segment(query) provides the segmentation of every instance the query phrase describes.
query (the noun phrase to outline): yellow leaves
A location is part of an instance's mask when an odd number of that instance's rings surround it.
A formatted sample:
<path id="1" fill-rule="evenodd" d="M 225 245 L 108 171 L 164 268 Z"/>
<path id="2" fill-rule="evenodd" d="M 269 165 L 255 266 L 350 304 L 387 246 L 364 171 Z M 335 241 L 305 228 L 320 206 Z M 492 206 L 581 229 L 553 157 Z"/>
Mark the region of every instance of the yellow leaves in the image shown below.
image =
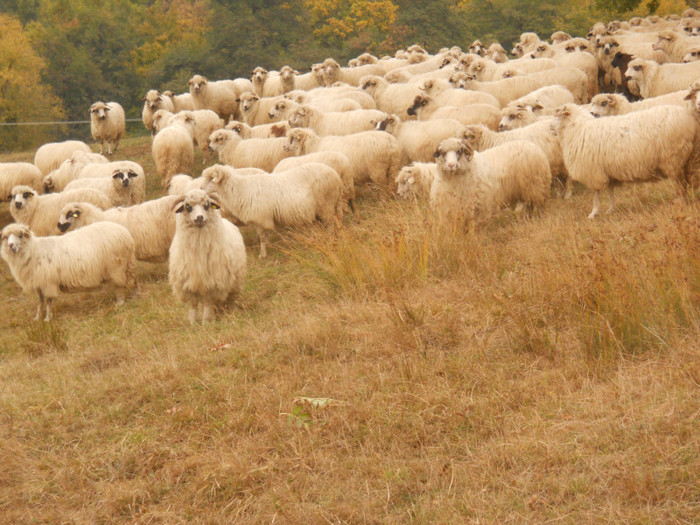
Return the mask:
<path id="1" fill-rule="evenodd" d="M 364 31 L 377 32 L 386 32 L 395 21 L 398 8 L 391 0 L 305 0 L 304 5 L 310 12 L 314 35 L 322 39 L 344 39 L 355 36 Z"/>

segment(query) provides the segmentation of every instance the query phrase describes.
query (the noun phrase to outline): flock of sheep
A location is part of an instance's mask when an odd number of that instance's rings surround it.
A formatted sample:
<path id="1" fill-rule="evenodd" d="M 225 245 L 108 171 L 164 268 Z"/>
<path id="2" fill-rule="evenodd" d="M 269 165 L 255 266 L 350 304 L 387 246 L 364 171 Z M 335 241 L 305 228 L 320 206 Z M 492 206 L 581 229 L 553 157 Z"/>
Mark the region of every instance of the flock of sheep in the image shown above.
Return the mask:
<path id="1" fill-rule="evenodd" d="M 2 229 L 0 254 L 24 292 L 40 297 L 36 318 L 52 319 L 52 300 L 63 290 L 92 288 L 108 280 L 120 287 L 119 301 L 136 286 L 134 261 L 169 262 L 169 281 L 175 296 L 189 305 L 188 321 L 210 320 L 214 306 L 228 303 L 240 292 L 246 272 L 246 249 L 237 225 L 253 225 L 260 239 L 260 257 L 266 256 L 270 233 L 283 226 L 304 226 L 318 219 L 331 228 L 341 228 L 345 212 L 357 213 L 356 186 L 371 183 L 381 194 L 428 200 L 438 223 L 471 228 L 503 206 L 524 206 L 528 213 L 543 206 L 553 192 L 569 199 L 573 180 L 596 192 L 590 219 L 599 213 L 599 190 L 609 188 L 611 212 L 616 184 L 670 178 L 684 197 L 695 190 L 700 113 L 700 13 L 690 8 L 680 16 L 638 18 L 594 25 L 586 38 L 574 38 L 558 30 L 547 43 L 533 33 L 524 33 L 511 52 L 518 58 L 509 60 L 502 45 L 474 42 L 467 53 L 455 47 L 430 55 L 418 44 L 380 59 L 365 52 L 344 68 L 330 58 L 302 75 L 287 65 L 276 72 L 257 67 L 248 79 L 210 81 L 199 74 L 190 79 L 188 93 L 150 91 L 144 96 L 143 123 L 153 133 L 152 153 L 166 196 L 146 201 L 144 168 L 132 161 L 109 161 L 125 131 L 124 111 L 117 102 L 97 102 L 90 107 L 92 137 L 101 144 L 99 155 L 80 140 L 46 144 L 37 150 L 33 163 L 0 163 L 0 194 L 7 197 L 14 222 Z M 198 148 L 205 163 L 217 155 L 219 163 L 206 168 L 198 178 L 191 177 Z"/>

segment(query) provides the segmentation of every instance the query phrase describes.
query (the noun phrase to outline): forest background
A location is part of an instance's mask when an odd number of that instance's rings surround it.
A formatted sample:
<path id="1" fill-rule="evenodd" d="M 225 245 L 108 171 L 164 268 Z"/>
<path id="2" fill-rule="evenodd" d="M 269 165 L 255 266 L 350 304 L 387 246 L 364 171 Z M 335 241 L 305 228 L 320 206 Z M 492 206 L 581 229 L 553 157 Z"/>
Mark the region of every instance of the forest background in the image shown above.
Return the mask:
<path id="1" fill-rule="evenodd" d="M 433 52 L 444 46 L 458 45 L 465 49 L 477 38 L 486 44 L 499 40 L 508 50 L 523 31 L 533 31 L 545 38 L 558 29 L 576 36 L 585 35 L 593 22 L 656 14 L 680 13 L 693 2 L 677 0 L 509 0 L 117 0 L 0 0 L 0 152 L 32 148 L 50 140 L 87 137 L 88 126 L 24 126 L 17 123 L 87 120 L 89 106 L 96 100 L 121 102 L 130 118 L 140 118 L 142 98 L 148 89 L 187 91 L 187 80 L 197 73 L 212 79 L 247 77 L 256 65 L 276 70 L 287 63 L 301 72 L 308 71 L 311 64 L 332 56 L 342 63 L 366 51 L 382 56 L 417 42 Z"/>

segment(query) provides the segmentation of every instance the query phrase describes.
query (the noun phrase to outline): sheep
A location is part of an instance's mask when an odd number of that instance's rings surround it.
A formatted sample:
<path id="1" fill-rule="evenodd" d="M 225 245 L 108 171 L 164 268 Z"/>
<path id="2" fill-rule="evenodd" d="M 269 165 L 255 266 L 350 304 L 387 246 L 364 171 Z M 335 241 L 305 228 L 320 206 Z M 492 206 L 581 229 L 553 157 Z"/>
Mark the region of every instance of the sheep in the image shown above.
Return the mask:
<path id="1" fill-rule="evenodd" d="M 686 55 L 682 58 L 682 63 L 696 62 L 694 61 L 700 60 L 700 45 L 694 45 L 688 49 Z"/>
<path id="2" fill-rule="evenodd" d="M 413 85 L 399 84 L 391 84 L 379 76 L 373 75 L 368 75 L 361 78 L 359 85 L 362 90 L 370 94 L 374 99 L 378 109 L 386 113 L 402 113 L 409 106 L 411 102 L 420 92 L 417 86 Z"/>
<path id="3" fill-rule="evenodd" d="M 156 134 L 152 143 L 152 151 L 157 171 L 160 176 L 163 186 L 167 186 L 169 179 L 176 174 L 191 171 L 194 161 L 194 148 L 193 144 L 194 128 L 194 118 L 187 114 L 183 119 L 172 125 L 167 126 Z"/>
<path id="4" fill-rule="evenodd" d="M 571 38 L 557 45 L 558 44 L 553 43 L 553 47 L 556 49 L 563 49 L 566 53 L 585 52 L 594 55 L 594 48 L 593 44 L 589 41 L 583 38 L 578 37 L 576 38 Z"/>
<path id="5" fill-rule="evenodd" d="M 660 106 L 628 114 L 597 119 L 581 108 L 567 104 L 558 109 L 555 114 L 555 125 L 560 139 L 565 162 L 570 177 L 595 191 L 593 208 L 589 216 L 590 220 L 599 213 L 599 191 L 607 186 L 610 194 L 609 214 L 614 206 L 614 185 L 624 182 L 656 180 L 660 177 L 673 179 L 679 193 L 696 184 L 689 176 L 696 124 L 694 119 L 685 108 L 670 106 Z"/>
<path id="6" fill-rule="evenodd" d="M 95 222 L 108 221 L 122 225 L 128 230 L 135 243 L 135 256 L 137 260 L 158 263 L 167 260 L 168 252 L 175 230 L 174 204 L 181 199 L 176 195 L 170 195 L 132 206 L 112 208 L 103 211 L 98 207 L 86 202 L 71 202 L 61 208 L 57 228 L 64 233 Z"/>
<path id="7" fill-rule="evenodd" d="M 625 75 L 635 81 L 639 89 L 639 94 L 644 98 L 649 98 L 688 88 L 700 75 L 700 62 L 694 62 L 683 64 L 670 63 L 661 65 L 651 61 L 636 58 L 630 62 Z"/>
<path id="8" fill-rule="evenodd" d="M 559 106 L 568 103 L 575 103 L 573 94 L 563 86 L 559 85 L 549 85 L 536 90 L 510 102 L 507 107 L 529 106 L 536 115 L 539 116 L 552 114 L 554 110 Z"/>
<path id="9" fill-rule="evenodd" d="M 174 295 L 180 301 L 188 304 L 188 320 L 192 325 L 200 316 L 202 324 L 210 320 L 213 307 L 230 303 L 239 295 L 244 283 L 246 271 L 246 251 L 242 236 L 237 227 L 222 217 L 219 211 L 220 205 L 217 197 L 199 189 L 178 198 L 173 208 L 176 218 L 175 233 L 170 251 L 168 280 Z"/>
<path id="10" fill-rule="evenodd" d="M 419 88 L 423 93 L 432 97 L 440 104 L 456 106 L 474 104 L 491 104 L 500 109 L 502 105 L 494 96 L 488 93 L 463 89 L 455 89 L 450 81 L 442 79 L 437 79 L 433 80 L 427 80 L 420 84 Z"/>
<path id="11" fill-rule="evenodd" d="M 354 183 L 355 171 L 348 158 L 345 154 L 333 151 L 321 151 L 304 155 L 285 158 L 279 162 L 273 171 L 274 173 L 287 170 L 305 164 L 313 162 L 318 162 L 327 165 L 335 170 L 340 177 L 343 184 L 342 199 L 347 202 L 349 208 L 357 218 L 358 214 L 355 204 L 356 193 Z"/>
<path id="12" fill-rule="evenodd" d="M 39 168 L 32 163 L 22 162 L 14 162 L 10 163 L 0 163 L 0 202 L 11 199 L 11 192 L 13 187 L 20 185 L 28 186 L 39 192 L 43 187 L 42 181 L 43 177 Z"/>
<path id="13" fill-rule="evenodd" d="M 376 129 L 392 134 L 398 141 L 402 150 L 402 166 L 414 161 L 423 162 L 429 162 L 433 153 L 442 140 L 451 137 L 460 136 L 464 131 L 464 125 L 455 119 L 436 119 L 424 121 L 408 121 L 404 122 L 394 113 L 376 123 Z"/>
<path id="14" fill-rule="evenodd" d="M 543 115 L 539 116 L 535 114 L 533 108 L 530 106 L 511 106 L 509 105 L 501 111 L 501 119 L 498 126 L 498 130 L 501 131 L 511 130 L 523 127 L 531 124 L 540 120 L 551 120 L 551 116 Z"/>
<path id="15" fill-rule="evenodd" d="M 289 131 L 285 148 L 296 156 L 322 151 L 336 151 L 345 154 L 349 159 L 355 171 L 354 180 L 356 184 L 370 181 L 379 186 L 386 188 L 394 179 L 400 168 L 401 156 L 401 148 L 395 137 L 387 133 L 375 131 L 366 131 L 349 135 L 320 137 L 311 130 L 300 128 L 296 128 Z"/>
<path id="16" fill-rule="evenodd" d="M 561 85 L 570 91 L 574 97 L 576 103 L 583 104 L 588 103 L 592 97 L 597 93 L 597 73 L 593 77 L 593 82 L 591 83 L 587 74 L 581 69 L 577 67 L 566 67 L 560 66 L 550 70 L 526 74 L 525 77 L 533 81 L 539 82 L 541 87 L 549 85 Z M 593 63 L 595 63 L 595 59 L 589 55 Z M 579 53 L 580 57 L 585 54 Z"/>
<path id="17" fill-rule="evenodd" d="M 208 181 L 202 177 L 193 178 L 192 176 L 184 174 L 178 174 L 172 177 L 167 184 L 166 189 L 168 195 L 184 195 L 193 189 L 204 189 L 208 183 Z"/>
<path id="18" fill-rule="evenodd" d="M 7 262 L 13 276 L 25 294 L 38 293 L 39 303 L 34 320 L 39 320 L 45 310 L 44 322 L 53 319 L 52 301 L 63 291 L 88 289 L 97 287 L 107 280 L 121 288 L 131 291 L 136 287 L 134 250 L 134 242 L 126 228 L 117 224 L 106 222 L 87 226 L 77 231 L 61 236 L 37 237 L 25 224 L 11 224 L 2 229 L 0 255 Z M 118 302 L 123 303 L 123 291 L 119 289 Z"/>
<path id="19" fill-rule="evenodd" d="M 550 38 L 553 44 L 558 44 L 571 40 L 572 37 L 567 33 L 562 31 L 557 31 L 553 33 L 552 34 Z"/>
<path id="20" fill-rule="evenodd" d="M 161 94 L 165 97 L 168 97 L 171 101 L 173 107 L 172 112 L 177 113 L 181 111 L 191 110 L 195 110 L 195 106 L 193 97 L 189 92 L 176 95 L 171 91 L 165 91 Z"/>
<path id="21" fill-rule="evenodd" d="M 682 62 L 689 50 L 697 45 L 697 40 L 692 37 L 685 37 L 674 31 L 663 31 L 658 34 L 658 40 L 651 46 L 655 50 L 663 51 L 668 57 L 669 61 L 674 62 Z"/>
<path id="22" fill-rule="evenodd" d="M 239 116 L 237 99 L 241 93 L 253 90 L 252 83 L 246 79 L 226 80 L 211 82 L 205 77 L 200 75 L 194 75 L 188 82 L 189 89 L 194 102 L 195 109 L 210 109 L 216 112 L 225 122 L 231 118 L 238 119 Z"/>
<path id="23" fill-rule="evenodd" d="M 46 175 L 60 166 L 62 162 L 69 158 L 76 151 L 82 151 L 89 154 L 91 151 L 90 147 L 82 141 L 72 140 L 68 140 L 63 142 L 55 142 L 42 145 L 35 154 L 33 162 L 40 170 L 42 175 Z"/>
<path id="24" fill-rule="evenodd" d="M 121 137 L 125 134 L 126 121 L 123 108 L 118 102 L 110 102 L 106 103 L 99 101 L 92 104 L 89 110 L 91 122 L 91 134 L 93 139 L 100 143 L 100 154 L 102 154 L 106 143 L 107 155 L 111 155 L 117 151 Z"/>
<path id="25" fill-rule="evenodd" d="M 53 192 L 62 191 L 69 182 L 79 177 L 81 170 L 89 164 L 104 164 L 109 163 L 109 160 L 101 154 L 93 153 L 85 153 L 81 149 L 72 154 L 69 158 L 63 161 L 59 167 L 51 172 L 42 179 L 42 187 L 46 193 Z"/>
<path id="26" fill-rule="evenodd" d="M 600 94 L 592 99 L 590 112 L 593 116 L 597 117 L 623 114 L 635 111 L 638 111 L 661 105 L 670 105 L 685 106 L 684 99 L 688 90 L 682 90 L 667 94 L 642 100 L 635 102 L 630 102 L 623 96 L 619 94 Z"/>
<path id="27" fill-rule="evenodd" d="M 120 200 L 128 197 L 128 204 L 134 204 L 144 202 L 146 195 L 146 178 L 143 168 L 137 163 L 131 161 L 121 160 L 123 161 L 103 162 L 80 164 L 75 166 L 70 179 L 66 179 L 65 182 L 59 181 L 51 175 L 44 178 L 45 189 L 53 191 L 60 186 L 62 191 L 71 186 L 72 188 L 109 186 L 113 184 L 121 187 L 117 192 L 120 196 Z M 77 183 L 84 178 L 100 178 L 107 182 Z M 107 193 L 114 193 L 111 189 Z"/>
<path id="28" fill-rule="evenodd" d="M 185 111 L 175 115 L 175 118 L 180 120 L 185 119 L 187 115 L 191 116 L 194 121 L 193 145 L 198 146 L 205 158 L 208 153 L 208 137 L 216 130 L 224 127 L 224 121 L 213 111 L 205 109 L 203 110 Z"/>
<path id="29" fill-rule="evenodd" d="M 492 62 L 486 59 L 478 58 L 471 60 L 468 66 L 461 70 L 466 73 L 474 76 L 476 80 L 483 81 L 495 81 L 504 77 L 504 72 L 516 70 L 521 74 L 526 74 L 550 70 L 556 68 L 557 64 L 554 60 L 547 58 L 532 60 L 530 57 L 498 64 Z"/>
<path id="30" fill-rule="evenodd" d="M 468 48 L 470 53 L 473 53 L 483 57 L 484 56 L 486 55 L 486 47 L 482 44 L 480 40 L 475 40 Z"/>
<path id="31" fill-rule="evenodd" d="M 358 86 L 361 78 L 367 75 L 383 75 L 385 70 L 378 64 L 370 64 L 353 68 L 343 68 L 333 59 L 329 58 L 324 61 L 323 77 L 326 87 L 331 86 L 338 81 L 345 82 L 353 86 Z"/>
<path id="32" fill-rule="evenodd" d="M 295 79 L 295 89 L 307 91 L 319 87 L 326 85 L 323 78 L 323 64 L 313 64 L 310 72 L 303 74 L 297 75 Z"/>
<path id="33" fill-rule="evenodd" d="M 458 138 L 451 138 L 441 142 L 434 155 L 438 171 L 430 191 L 430 207 L 444 226 L 467 226 L 471 229 L 475 229 L 475 219 L 487 217 L 500 206 L 523 203 L 528 213 L 545 204 L 549 198 L 551 175 L 548 161 L 540 148 L 532 143 L 521 141 L 509 142 L 482 152 L 475 152 L 469 144 Z"/>
<path id="34" fill-rule="evenodd" d="M 134 188 L 128 175 L 121 172 L 117 171 L 111 179 L 100 177 L 86 177 L 73 180 L 66 187 L 63 191 L 79 190 L 88 188 L 104 193 L 110 200 L 110 207 L 115 206 L 128 206 L 137 203 L 134 201 L 133 192 Z"/>
<path id="35" fill-rule="evenodd" d="M 309 93 L 299 90 L 295 90 L 284 95 L 284 98 L 297 104 L 309 104 L 322 111 L 329 112 L 351 111 L 357 109 L 376 109 L 376 104 L 370 95 L 359 91 L 352 93 L 347 92 L 335 95 L 332 94 L 324 96 L 322 92 L 313 97 Z M 277 105 L 286 102 L 286 100 L 281 100 L 267 113 L 272 121 L 279 121 L 279 118 L 273 114 Z M 361 96 L 366 94 L 366 98 Z"/>
<path id="36" fill-rule="evenodd" d="M 430 188 L 437 174 L 437 165 L 433 163 L 414 162 L 410 165 L 402 168 L 396 178 L 397 188 L 397 195 L 402 198 L 407 199 L 412 197 L 418 199 L 428 199 L 430 194 Z"/>
<path id="37" fill-rule="evenodd" d="M 533 50 L 541 41 L 536 33 L 532 32 L 527 32 L 521 34 L 519 42 L 515 44 L 513 50 L 510 52 L 515 56 L 522 57 Z"/>
<path id="38" fill-rule="evenodd" d="M 382 119 L 386 116 L 385 112 L 377 110 L 357 110 L 345 112 L 332 112 L 326 113 L 319 111 L 308 105 L 301 105 L 288 118 L 290 128 L 296 128 L 301 127 L 313 129 L 319 136 L 336 135 L 346 135 L 363 131 L 374 129 L 373 121 Z"/>
<path id="39" fill-rule="evenodd" d="M 491 59 L 493 62 L 500 63 L 507 62 L 508 60 L 506 51 L 500 43 L 496 42 L 491 44 L 487 50 L 486 57 Z"/>
<path id="40" fill-rule="evenodd" d="M 496 81 L 477 82 L 473 77 L 460 72 L 453 75 L 450 81 L 456 87 L 469 90 L 481 91 L 489 94 L 495 97 L 498 101 L 499 107 L 503 107 L 513 100 L 542 87 L 547 84 L 538 79 L 531 78 L 530 75 L 517 76 L 510 78 L 506 78 Z"/>
<path id="41" fill-rule="evenodd" d="M 170 112 L 174 112 L 173 102 L 172 99 L 161 94 L 156 90 L 149 90 L 143 98 L 144 104 L 142 111 L 142 121 L 145 128 L 153 133 L 155 133 L 153 125 L 153 114 L 160 109 L 166 110 Z"/>
<path id="42" fill-rule="evenodd" d="M 28 225 L 37 236 L 53 235 L 58 233 L 57 224 L 61 209 L 66 203 L 76 201 L 89 202 L 101 208 L 105 209 L 111 206 L 110 200 L 103 192 L 92 189 L 83 189 L 67 191 L 55 194 L 39 195 L 37 191 L 28 186 L 20 185 L 12 189 L 11 196 L 10 213 L 15 221 Z"/>
<path id="43" fill-rule="evenodd" d="M 467 125 L 462 137 L 476 150 L 481 151 L 509 142 L 517 140 L 531 142 L 540 147 L 547 157 L 553 179 L 564 187 L 563 198 L 567 199 L 571 197 L 571 181 L 567 172 L 559 139 L 551 128 L 551 121 L 543 121 L 528 125 L 524 127 L 497 133 L 482 125 Z"/>
<path id="44" fill-rule="evenodd" d="M 375 56 L 368 53 L 363 53 L 356 58 L 358 67 L 359 66 L 371 64 L 377 64 L 380 60 Z"/>
<path id="45" fill-rule="evenodd" d="M 342 182 L 338 174 L 329 166 L 319 163 L 309 163 L 286 171 L 273 174 L 265 174 L 241 176 L 230 166 L 216 165 L 205 169 L 202 175 L 210 181 L 208 189 L 217 193 L 221 197 L 222 208 L 245 224 L 250 224 L 255 227 L 260 241 L 260 257 L 264 258 L 267 254 L 266 247 L 270 233 L 280 226 L 300 226 L 312 223 L 317 218 L 327 225 L 339 227 L 342 223 Z"/>
<path id="46" fill-rule="evenodd" d="M 432 97 L 425 95 L 419 95 L 415 97 L 412 105 L 407 109 L 406 113 L 411 116 L 415 116 L 420 120 L 445 119 L 453 119 L 463 124 L 475 124 L 479 123 L 487 125 L 491 129 L 497 129 L 501 114 L 497 107 L 490 104 L 474 104 L 466 106 L 444 106 L 436 102 Z"/>
<path id="47" fill-rule="evenodd" d="M 283 66 L 278 73 L 274 71 L 269 72 L 263 68 L 259 67 L 254 70 L 252 81 L 256 93 L 262 97 L 273 97 L 282 95 L 287 92 L 291 91 L 295 89 L 295 76 L 299 74 L 298 72 L 289 66 Z"/>
<path id="48" fill-rule="evenodd" d="M 267 138 L 284 137 L 290 128 L 288 121 L 279 122 L 275 122 L 268 124 L 260 125 L 253 127 L 244 122 L 236 121 L 234 120 L 225 125 L 223 129 L 228 129 L 233 131 L 243 139 L 256 138 Z"/>
<path id="49" fill-rule="evenodd" d="M 287 141 L 286 137 L 263 139 L 252 138 L 244 140 L 234 132 L 230 130 L 221 129 L 212 133 L 209 138 L 209 148 L 218 153 L 219 161 L 230 166 L 237 168 L 254 167 L 268 172 L 272 171 L 279 161 L 292 155 L 283 148 Z"/>
<path id="50" fill-rule="evenodd" d="M 270 123 L 268 113 L 273 106 L 278 102 L 284 98 L 280 97 L 272 97 L 260 98 L 256 93 L 250 92 L 246 92 L 241 94 L 238 99 L 239 103 L 239 110 L 242 120 L 249 125 L 254 127 L 258 125 Z"/>
<path id="51" fill-rule="evenodd" d="M 592 54 L 586 51 L 577 51 L 574 44 L 566 44 L 565 49 L 570 47 L 573 51 L 556 51 L 549 43 L 540 43 L 530 55 L 534 58 L 548 57 L 554 60 L 559 67 L 553 73 L 559 74 L 562 68 L 577 68 L 585 74 L 587 79 L 587 95 L 584 100 L 588 101 L 598 93 L 598 61 Z M 566 87 L 573 93 L 572 84 L 560 83 Z"/>

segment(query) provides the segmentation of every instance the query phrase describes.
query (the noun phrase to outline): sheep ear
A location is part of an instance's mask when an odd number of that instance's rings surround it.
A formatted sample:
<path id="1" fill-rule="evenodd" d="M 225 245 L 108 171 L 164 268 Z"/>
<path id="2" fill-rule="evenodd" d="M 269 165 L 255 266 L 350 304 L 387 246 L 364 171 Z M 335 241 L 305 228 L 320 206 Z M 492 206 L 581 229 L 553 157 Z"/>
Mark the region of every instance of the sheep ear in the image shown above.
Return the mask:
<path id="1" fill-rule="evenodd" d="M 696 91 L 697 90 L 691 90 L 684 98 L 684 100 L 691 100 L 695 97 Z"/>
<path id="2" fill-rule="evenodd" d="M 440 157 L 440 151 L 438 148 L 433 154 L 433 158 L 437 159 L 438 158 Z"/>
<path id="3" fill-rule="evenodd" d="M 185 204 L 184 206 L 185 195 L 178 197 L 173 206 L 173 209 L 175 213 L 180 213 L 184 211 Z"/>
<path id="4" fill-rule="evenodd" d="M 533 105 L 532 108 L 533 111 L 538 111 L 544 109 L 544 108 L 541 104 L 537 103 Z"/>
<path id="5" fill-rule="evenodd" d="M 209 194 L 210 200 L 210 206 L 214 209 L 220 209 L 221 205 L 220 200 L 218 194 L 214 193 L 210 193 L 212 194 Z"/>

